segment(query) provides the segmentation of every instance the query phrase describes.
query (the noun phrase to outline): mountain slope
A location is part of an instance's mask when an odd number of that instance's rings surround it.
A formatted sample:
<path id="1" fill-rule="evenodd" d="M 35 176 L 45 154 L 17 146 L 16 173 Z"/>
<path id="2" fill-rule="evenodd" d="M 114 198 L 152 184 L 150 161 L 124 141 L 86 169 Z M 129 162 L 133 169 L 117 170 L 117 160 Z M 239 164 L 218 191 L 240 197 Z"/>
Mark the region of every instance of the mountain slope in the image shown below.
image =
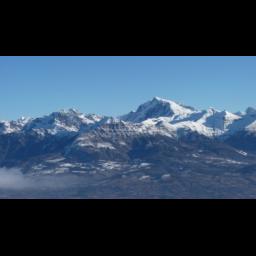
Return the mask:
<path id="1" fill-rule="evenodd" d="M 132 122 L 141 122 L 151 118 L 164 117 L 171 117 L 172 119 L 185 117 L 189 114 L 193 113 L 195 111 L 193 108 L 184 106 L 173 101 L 162 99 L 158 97 L 156 97 L 151 100 L 141 105 L 140 105 L 136 111 L 120 117 L 121 120 Z"/>
<path id="2" fill-rule="evenodd" d="M 16 121 L 0 121 L 0 166 L 30 166 L 41 161 L 48 161 L 56 156 L 67 161 L 77 162 L 118 161 L 124 162 L 137 161 L 160 162 L 162 166 L 165 162 L 170 164 L 175 162 L 176 157 L 187 162 L 192 156 L 211 157 L 222 156 L 227 158 L 238 159 L 243 158 L 250 159 L 256 151 L 256 110 L 249 107 L 245 113 L 236 114 L 226 111 L 221 111 L 210 108 L 206 110 L 197 110 L 172 101 L 156 97 L 151 100 L 139 106 L 137 110 L 119 118 L 94 115 L 85 115 L 76 110 L 72 109 L 55 112 L 39 118 L 20 119 Z M 206 155 L 202 156 L 201 151 Z"/>
<path id="3" fill-rule="evenodd" d="M 154 99 L 139 106 L 137 110 L 119 118 L 83 114 L 73 109 L 55 112 L 39 118 L 22 118 L 16 121 L 0 121 L 0 175 L 2 169 L 4 174 L 0 177 L 0 181 L 5 187 L 0 187 L 0 197 L 16 196 L 21 197 L 39 197 L 113 198 L 256 198 L 256 110 L 251 107 L 244 112 L 234 114 L 227 111 L 221 111 L 211 108 L 204 110 L 199 110 L 156 97 Z M 33 186 L 26 187 L 15 191 L 6 188 L 6 176 L 13 172 L 17 174 L 17 169 L 21 170 L 21 181 L 33 181 Z"/>
<path id="4" fill-rule="evenodd" d="M 70 109 L 66 111 L 63 110 L 59 112 L 54 112 L 49 115 L 43 117 L 32 119 L 23 127 L 23 132 L 33 132 L 44 135 L 44 134 L 59 135 L 65 135 L 69 133 L 76 133 L 82 130 L 85 130 L 91 127 L 104 118 L 96 115 L 85 115 L 73 109 Z"/>

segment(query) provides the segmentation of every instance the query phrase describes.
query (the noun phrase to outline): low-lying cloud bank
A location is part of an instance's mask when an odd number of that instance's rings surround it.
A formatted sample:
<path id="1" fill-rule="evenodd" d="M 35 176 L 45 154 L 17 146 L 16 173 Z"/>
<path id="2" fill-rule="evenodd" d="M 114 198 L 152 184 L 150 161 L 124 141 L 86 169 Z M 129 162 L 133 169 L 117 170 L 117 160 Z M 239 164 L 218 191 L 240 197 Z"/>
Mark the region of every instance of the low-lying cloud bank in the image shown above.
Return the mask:
<path id="1" fill-rule="evenodd" d="M 0 188 L 5 189 L 20 189 L 32 187 L 32 185 L 35 185 L 31 179 L 27 177 L 24 176 L 20 170 L 16 169 L 12 169 L 0 168 Z"/>
<path id="2" fill-rule="evenodd" d="M 75 184 L 79 183 L 79 178 L 74 176 L 75 175 L 63 176 L 31 176 L 25 175 L 18 169 L 14 168 L 10 169 L 4 168 L 0 168 L 0 189 L 4 190 L 5 189 L 11 190 L 34 189 L 38 190 L 41 189 L 61 189 L 69 187 Z"/>

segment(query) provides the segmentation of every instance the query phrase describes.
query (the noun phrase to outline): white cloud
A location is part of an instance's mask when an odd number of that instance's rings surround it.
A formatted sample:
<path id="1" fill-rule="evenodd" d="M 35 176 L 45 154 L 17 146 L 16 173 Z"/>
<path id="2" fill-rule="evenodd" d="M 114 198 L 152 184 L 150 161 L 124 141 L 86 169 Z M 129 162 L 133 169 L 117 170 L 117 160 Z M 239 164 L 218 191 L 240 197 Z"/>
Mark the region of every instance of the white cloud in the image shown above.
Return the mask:
<path id="1" fill-rule="evenodd" d="M 25 177 L 20 170 L 16 169 L 12 169 L 0 168 L 0 188 L 7 189 L 21 189 L 31 187 L 32 183 L 30 179 Z"/>

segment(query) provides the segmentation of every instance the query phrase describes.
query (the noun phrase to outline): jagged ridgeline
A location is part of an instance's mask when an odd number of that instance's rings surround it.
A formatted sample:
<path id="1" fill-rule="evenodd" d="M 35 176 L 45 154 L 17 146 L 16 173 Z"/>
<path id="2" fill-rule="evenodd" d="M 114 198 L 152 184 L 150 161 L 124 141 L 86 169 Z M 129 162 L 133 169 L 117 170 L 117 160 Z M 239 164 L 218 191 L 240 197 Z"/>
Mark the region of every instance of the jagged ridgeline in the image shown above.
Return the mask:
<path id="1" fill-rule="evenodd" d="M 102 168 L 108 161 L 112 167 L 121 163 L 124 169 L 131 165 L 148 168 L 153 165 L 157 168 L 183 168 L 191 161 L 201 168 L 210 164 L 213 159 L 229 159 L 222 164 L 227 164 L 233 161 L 254 164 L 256 151 L 256 110 L 250 107 L 245 112 L 233 113 L 226 111 L 221 111 L 211 108 L 204 110 L 199 110 L 176 102 L 155 97 L 151 100 L 139 106 L 137 110 L 116 118 L 91 114 L 84 114 L 74 109 L 64 110 L 52 113 L 46 116 L 35 118 L 21 118 L 16 121 L 0 121 L 0 167 L 22 167 L 24 172 L 42 172 L 47 169 L 52 168 L 61 172 L 66 172 L 74 170 L 82 171 L 88 168 Z"/>

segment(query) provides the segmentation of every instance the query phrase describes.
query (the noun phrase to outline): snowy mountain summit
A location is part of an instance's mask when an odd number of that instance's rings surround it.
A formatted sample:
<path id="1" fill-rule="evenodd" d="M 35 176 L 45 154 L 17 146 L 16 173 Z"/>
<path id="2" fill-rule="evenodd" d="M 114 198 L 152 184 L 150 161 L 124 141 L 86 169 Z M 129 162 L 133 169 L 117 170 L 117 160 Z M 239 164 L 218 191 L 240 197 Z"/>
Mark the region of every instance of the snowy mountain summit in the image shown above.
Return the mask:
<path id="1" fill-rule="evenodd" d="M 140 105 L 136 111 L 133 111 L 128 114 L 121 117 L 122 120 L 126 121 L 135 122 L 139 122 L 144 121 L 147 119 L 161 117 L 171 117 L 172 119 L 184 117 L 194 112 L 195 110 L 191 107 L 184 106 L 175 102 L 170 100 L 166 100 L 159 97 L 154 97 L 152 100 Z"/>
<path id="2" fill-rule="evenodd" d="M 138 123 L 143 123 L 147 125 L 151 124 L 153 126 L 161 124 L 173 134 L 183 134 L 184 131 L 191 131 L 208 137 L 227 136 L 236 132 L 248 130 L 248 126 L 256 120 L 256 110 L 253 108 L 248 108 L 245 114 L 237 114 L 226 111 L 227 110 L 222 111 L 212 108 L 205 110 L 198 110 L 192 107 L 186 106 L 177 102 L 156 97 L 153 98 L 153 99 L 139 106 L 138 109 L 120 117 L 123 120 L 127 122 Z"/>
<path id="3" fill-rule="evenodd" d="M 47 135 L 59 135 L 63 136 L 70 135 L 79 134 L 101 128 L 106 129 L 111 126 L 119 126 L 118 132 L 122 131 L 124 133 L 131 134 L 159 134 L 166 135 L 170 137 L 180 137 L 185 134 L 194 133 L 208 137 L 229 137 L 239 132 L 243 132 L 251 134 L 256 134 L 256 109 L 249 106 L 245 112 L 233 113 L 226 111 L 222 111 L 212 108 L 205 110 L 198 110 L 190 106 L 184 105 L 175 101 L 165 99 L 158 97 L 154 97 L 153 99 L 142 104 L 136 110 L 117 118 L 113 117 L 101 116 L 93 114 L 84 114 L 75 109 L 61 110 L 39 118 L 21 118 L 16 121 L 0 121 L 0 134 L 9 134 L 22 132 L 25 133 L 36 133 L 42 136 Z"/>

